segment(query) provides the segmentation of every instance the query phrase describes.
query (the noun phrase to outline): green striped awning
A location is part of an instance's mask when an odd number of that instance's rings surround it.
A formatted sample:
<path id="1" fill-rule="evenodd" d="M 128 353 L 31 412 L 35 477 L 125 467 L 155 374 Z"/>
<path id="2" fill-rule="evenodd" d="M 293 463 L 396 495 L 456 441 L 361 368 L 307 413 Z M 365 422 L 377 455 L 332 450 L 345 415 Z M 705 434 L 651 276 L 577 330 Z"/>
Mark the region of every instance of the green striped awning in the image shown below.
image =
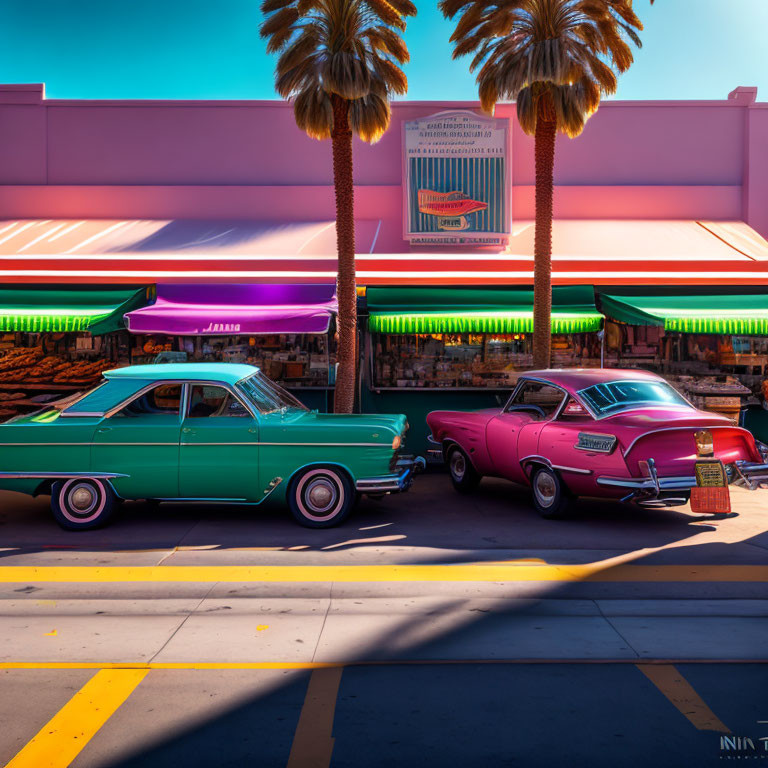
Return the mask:
<path id="1" fill-rule="evenodd" d="M 107 333 L 124 327 L 123 317 L 125 313 L 148 303 L 150 288 L 111 289 L 97 288 L 62 289 L 52 288 L 25 288 L 0 289 L 0 332 L 66 332 L 87 331 L 95 335 Z"/>
<path id="2" fill-rule="evenodd" d="M 533 289 L 495 289 L 425 288 L 408 286 L 399 288 L 368 288 L 367 297 L 369 312 L 368 328 L 371 332 L 388 334 L 439 333 L 529 333 L 533 331 Z M 564 286 L 553 288 L 552 333 L 559 334 L 596 331 L 600 329 L 603 318 L 595 306 L 592 286 Z"/>
<path id="3" fill-rule="evenodd" d="M 634 325 L 658 325 L 668 331 L 686 333 L 738 335 L 768 335 L 768 294 L 743 294 L 721 295 L 627 296 L 601 295 L 601 303 L 605 315 L 621 322 Z"/>

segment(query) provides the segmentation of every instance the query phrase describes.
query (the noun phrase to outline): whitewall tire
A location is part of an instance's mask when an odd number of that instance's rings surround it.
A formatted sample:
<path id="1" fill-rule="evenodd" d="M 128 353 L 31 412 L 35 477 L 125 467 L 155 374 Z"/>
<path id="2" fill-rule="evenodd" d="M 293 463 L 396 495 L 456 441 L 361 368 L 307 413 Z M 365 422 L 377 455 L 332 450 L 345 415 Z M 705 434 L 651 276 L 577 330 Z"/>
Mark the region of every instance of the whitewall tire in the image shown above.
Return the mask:
<path id="1" fill-rule="evenodd" d="M 333 467 L 314 467 L 302 470 L 291 481 L 287 496 L 289 507 L 295 520 L 305 527 L 314 528 L 328 528 L 339 524 L 347 518 L 353 508 L 357 495 L 351 481 L 344 471 Z"/>
<path id="2" fill-rule="evenodd" d="M 117 498 L 109 482 L 101 479 L 83 478 L 72 478 L 52 484 L 51 505 L 54 518 L 61 527 L 67 530 L 88 530 L 104 526 L 114 514 Z"/>
<path id="3" fill-rule="evenodd" d="M 531 477 L 532 494 L 534 506 L 541 516 L 546 519 L 556 519 L 564 516 L 570 511 L 574 498 L 560 477 L 557 471 L 549 467 L 539 467 L 533 470 Z"/>
<path id="4" fill-rule="evenodd" d="M 455 490 L 460 493 L 469 493 L 475 490 L 481 481 L 482 477 L 475 469 L 470 459 L 464 451 L 457 445 L 452 445 L 447 452 L 447 463 L 452 483 Z"/>

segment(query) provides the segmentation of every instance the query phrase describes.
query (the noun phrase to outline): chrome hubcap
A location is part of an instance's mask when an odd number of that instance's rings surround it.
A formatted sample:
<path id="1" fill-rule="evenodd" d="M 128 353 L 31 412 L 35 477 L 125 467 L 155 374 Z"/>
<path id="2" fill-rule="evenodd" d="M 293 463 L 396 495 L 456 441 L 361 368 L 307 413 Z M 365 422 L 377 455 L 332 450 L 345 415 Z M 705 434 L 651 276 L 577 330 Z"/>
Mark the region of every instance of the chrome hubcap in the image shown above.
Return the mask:
<path id="1" fill-rule="evenodd" d="M 534 484 L 534 492 L 539 503 L 544 507 L 549 507 L 554 503 L 556 495 L 556 486 L 555 479 L 547 472 L 539 472 L 536 477 Z"/>
<path id="2" fill-rule="evenodd" d="M 74 511 L 81 514 L 86 514 L 92 510 L 97 501 L 97 496 L 93 488 L 87 485 L 78 485 L 72 491 L 69 496 L 69 502 Z"/>
<path id="3" fill-rule="evenodd" d="M 323 478 L 318 478 L 310 483 L 306 493 L 307 502 L 312 511 L 316 513 L 324 513 L 331 509 L 336 503 L 338 496 L 337 490 L 334 485 L 330 480 Z"/>
<path id="4" fill-rule="evenodd" d="M 452 453 L 450 461 L 450 470 L 454 478 L 459 481 L 462 480 L 466 472 L 466 462 L 464 456 L 460 451 L 457 450 Z"/>

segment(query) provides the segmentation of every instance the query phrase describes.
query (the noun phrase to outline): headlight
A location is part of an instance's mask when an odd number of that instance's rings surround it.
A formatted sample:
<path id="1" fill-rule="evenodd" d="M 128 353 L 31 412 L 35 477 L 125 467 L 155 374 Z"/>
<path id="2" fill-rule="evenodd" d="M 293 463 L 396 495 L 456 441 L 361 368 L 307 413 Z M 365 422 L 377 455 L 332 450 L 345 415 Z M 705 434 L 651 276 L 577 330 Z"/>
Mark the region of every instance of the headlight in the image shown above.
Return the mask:
<path id="1" fill-rule="evenodd" d="M 392 444 L 392 450 L 398 450 L 400 447 L 402 442 L 401 437 L 398 435 L 394 437 Z"/>
<path id="2" fill-rule="evenodd" d="M 761 456 L 764 463 L 768 463 L 768 445 L 758 440 L 754 440 L 759 453 Z"/>

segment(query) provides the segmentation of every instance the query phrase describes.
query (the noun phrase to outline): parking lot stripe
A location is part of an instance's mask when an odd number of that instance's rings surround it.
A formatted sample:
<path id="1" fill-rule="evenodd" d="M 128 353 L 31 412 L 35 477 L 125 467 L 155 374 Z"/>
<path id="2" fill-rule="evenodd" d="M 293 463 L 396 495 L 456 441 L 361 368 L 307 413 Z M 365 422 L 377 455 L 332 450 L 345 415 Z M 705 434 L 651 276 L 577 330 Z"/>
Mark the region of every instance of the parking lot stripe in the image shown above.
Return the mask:
<path id="1" fill-rule="evenodd" d="M 596 659 L 592 658 L 516 658 L 470 659 L 401 659 L 359 660 L 339 662 L 286 662 L 282 661 L 268 662 L 167 662 L 55 662 L 51 661 L 25 662 L 16 661 L 0 662 L 0 670 L 19 670 L 42 669 L 51 670 L 94 669 L 117 670 L 188 670 L 192 671 L 219 670 L 310 670 L 366 666 L 455 665 L 542 665 L 561 664 L 592 665 L 637 665 L 637 658 Z M 683 664 L 709 665 L 715 664 L 768 665 L 767 659 L 690 658 L 643 659 L 643 666 Z"/>
<path id="2" fill-rule="evenodd" d="M 473 563 L 454 565 L 354 565 L 300 566 L 6 566 L 0 569 L 0 583 L 68 582 L 85 583 L 145 582 L 390 582 L 468 581 L 491 582 L 539 581 L 546 582 L 768 582 L 768 565 L 648 565 L 592 563 L 559 565 L 502 562 L 498 563 Z"/>
<path id="3" fill-rule="evenodd" d="M 131 694 L 150 670 L 138 669 L 103 669 L 95 674 L 8 764 L 5 768 L 67 768 L 89 741 Z"/>
<path id="4" fill-rule="evenodd" d="M 638 668 L 697 729 L 729 734 L 730 730 L 715 714 L 708 706 L 674 665 L 670 664 L 657 665 L 637 664 Z"/>
<path id="5" fill-rule="evenodd" d="M 297 726 L 286 768 L 329 768 L 335 739 L 332 735 L 336 704 L 343 668 L 339 667 L 317 668 L 310 676 L 306 695 Z"/>

